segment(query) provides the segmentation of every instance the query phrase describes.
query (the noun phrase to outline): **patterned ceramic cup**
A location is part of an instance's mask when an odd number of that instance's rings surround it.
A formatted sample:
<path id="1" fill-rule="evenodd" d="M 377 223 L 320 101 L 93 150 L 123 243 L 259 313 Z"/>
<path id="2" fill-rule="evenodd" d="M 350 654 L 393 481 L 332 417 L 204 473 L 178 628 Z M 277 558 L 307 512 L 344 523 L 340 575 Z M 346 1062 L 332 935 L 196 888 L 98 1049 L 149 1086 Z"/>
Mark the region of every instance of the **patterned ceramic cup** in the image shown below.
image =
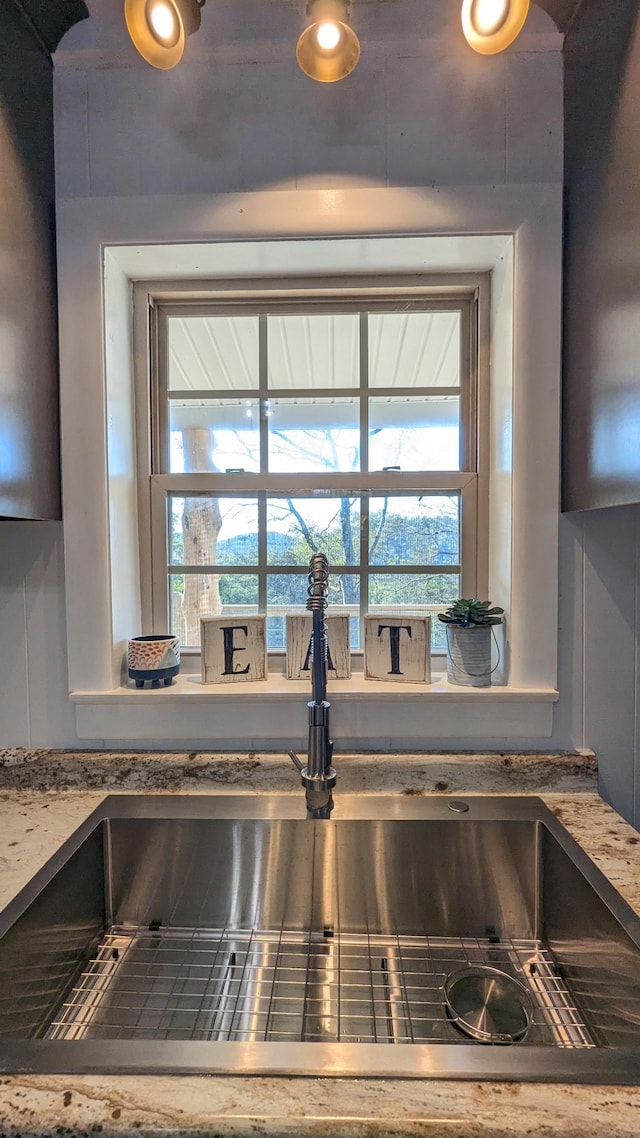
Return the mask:
<path id="1" fill-rule="evenodd" d="M 174 676 L 180 671 L 180 647 L 178 638 L 170 634 L 149 634 L 128 639 L 127 652 L 128 676 L 135 681 L 136 687 L 143 688 L 146 681 L 150 681 L 152 687 L 159 687 L 161 680 L 166 687 L 171 684 Z"/>

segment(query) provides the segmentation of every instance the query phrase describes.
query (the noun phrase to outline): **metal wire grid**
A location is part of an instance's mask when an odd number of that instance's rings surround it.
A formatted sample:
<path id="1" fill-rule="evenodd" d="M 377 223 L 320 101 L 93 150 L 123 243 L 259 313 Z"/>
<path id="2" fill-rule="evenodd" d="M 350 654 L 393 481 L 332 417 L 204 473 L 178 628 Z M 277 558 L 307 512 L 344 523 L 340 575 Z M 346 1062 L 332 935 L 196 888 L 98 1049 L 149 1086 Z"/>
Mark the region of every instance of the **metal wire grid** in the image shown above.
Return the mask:
<path id="1" fill-rule="evenodd" d="M 68 990 L 70 979 L 78 974 L 86 959 L 88 944 L 96 941 L 94 928 L 77 924 L 70 928 L 59 927 L 54 930 L 48 929 L 45 935 L 34 935 L 25 943 L 21 943 L 18 951 L 8 951 L 0 955 L 0 1038 L 36 1037 L 50 1025 L 51 1009 L 57 1006 Z"/>
<path id="2" fill-rule="evenodd" d="M 562 973 L 589 1024 L 593 1039 L 605 1038 L 609 1047 L 637 1047 L 640 1027 L 640 984 L 636 954 L 623 946 L 601 945 L 599 956 L 589 943 L 586 947 L 578 945 L 574 947 L 564 945 L 562 952 Z"/>
<path id="3" fill-rule="evenodd" d="M 525 1043 L 570 1047 L 590 1047 L 595 1045 L 549 952 L 537 941 L 502 941 L 347 933 L 212 929 L 164 928 L 157 930 L 115 927 L 105 938 L 46 1034 L 49 1039 L 138 1039 L 244 1041 L 325 1041 L 409 1044 L 469 1042 L 447 1018 L 442 987 L 449 972 L 471 965 L 488 964 L 502 969 L 528 986 L 536 1009 Z"/>

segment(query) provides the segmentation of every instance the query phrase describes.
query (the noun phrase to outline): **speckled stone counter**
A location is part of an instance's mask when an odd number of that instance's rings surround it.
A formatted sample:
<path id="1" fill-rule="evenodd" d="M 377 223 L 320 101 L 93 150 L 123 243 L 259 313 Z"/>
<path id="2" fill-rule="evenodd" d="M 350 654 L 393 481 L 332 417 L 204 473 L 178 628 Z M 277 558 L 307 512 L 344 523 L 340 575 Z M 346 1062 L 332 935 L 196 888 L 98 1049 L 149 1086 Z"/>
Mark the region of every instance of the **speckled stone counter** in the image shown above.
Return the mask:
<path id="1" fill-rule="evenodd" d="M 431 1138 L 516 1138 L 528 1136 L 567 1138 L 635 1138 L 640 1132 L 640 1088 L 402 1080 L 230 1077 L 0 1076 L 0 1134 L 13 1136 L 118 1135 L 253 1136 L 257 1134 L 325 1138 L 391 1138 L 419 1135 Z M 302 796 L 295 771 L 286 756 L 251 754 L 110 754 L 0 750 L 0 906 L 10 900 L 108 793 L 290 793 Z M 640 912 L 640 836 L 597 796 L 597 766 L 591 755 L 432 755 L 336 756 L 339 794 L 539 794 L 633 907 Z"/>

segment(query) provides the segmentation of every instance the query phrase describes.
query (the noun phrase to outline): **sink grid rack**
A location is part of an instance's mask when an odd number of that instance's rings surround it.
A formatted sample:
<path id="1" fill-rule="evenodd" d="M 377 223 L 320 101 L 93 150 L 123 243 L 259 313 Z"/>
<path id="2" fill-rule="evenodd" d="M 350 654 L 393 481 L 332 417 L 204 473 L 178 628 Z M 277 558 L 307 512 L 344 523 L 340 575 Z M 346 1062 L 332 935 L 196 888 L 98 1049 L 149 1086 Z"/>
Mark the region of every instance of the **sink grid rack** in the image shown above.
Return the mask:
<path id="1" fill-rule="evenodd" d="M 527 986 L 535 1007 L 532 1025 L 520 1046 L 536 1044 L 568 1048 L 594 1047 L 590 1033 L 549 950 L 536 940 L 466 939 L 353 932 L 225 929 L 161 927 L 114 927 L 103 939 L 93 959 L 85 967 L 45 1035 L 49 1039 L 362 1042 L 392 1044 L 469 1043 L 447 1016 L 443 988 L 447 976 L 456 969 L 481 964 L 500 968 Z"/>

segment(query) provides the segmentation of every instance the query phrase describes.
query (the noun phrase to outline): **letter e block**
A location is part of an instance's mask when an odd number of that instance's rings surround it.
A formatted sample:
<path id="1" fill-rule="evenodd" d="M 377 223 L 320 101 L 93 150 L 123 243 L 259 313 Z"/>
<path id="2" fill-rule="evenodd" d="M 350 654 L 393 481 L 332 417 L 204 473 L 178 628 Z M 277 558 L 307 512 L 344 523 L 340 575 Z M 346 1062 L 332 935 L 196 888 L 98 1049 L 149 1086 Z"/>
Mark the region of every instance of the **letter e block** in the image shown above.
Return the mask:
<path id="1" fill-rule="evenodd" d="M 245 682 L 265 680 L 267 675 L 265 625 L 265 615 L 244 617 L 238 616 L 201 618 L 202 684 Z"/>
<path id="2" fill-rule="evenodd" d="M 365 679 L 395 682 L 431 683 L 430 638 L 430 616 L 418 617 L 382 616 L 366 615 L 364 619 L 365 625 Z"/>

